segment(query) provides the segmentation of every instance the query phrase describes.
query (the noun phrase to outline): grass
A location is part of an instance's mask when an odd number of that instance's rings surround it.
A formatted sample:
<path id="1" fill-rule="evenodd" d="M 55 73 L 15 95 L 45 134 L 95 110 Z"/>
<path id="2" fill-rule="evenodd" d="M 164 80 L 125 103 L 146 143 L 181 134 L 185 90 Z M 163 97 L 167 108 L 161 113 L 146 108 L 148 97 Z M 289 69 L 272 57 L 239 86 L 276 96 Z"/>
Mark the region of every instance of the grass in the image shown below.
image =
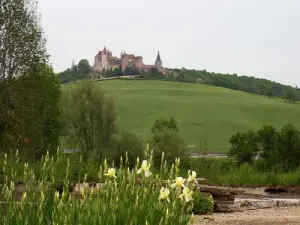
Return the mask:
<path id="1" fill-rule="evenodd" d="M 230 159 L 210 159 L 201 158 L 197 159 L 191 159 L 191 168 L 197 172 L 198 176 L 207 179 L 209 184 L 217 185 L 239 187 L 253 187 L 276 186 L 300 186 L 300 179 L 299 175 L 300 171 L 300 168 L 294 171 L 284 172 L 274 172 L 270 170 L 266 172 L 258 170 L 255 165 L 251 165 L 245 164 L 238 166 Z"/>
<path id="2" fill-rule="evenodd" d="M 141 225 L 139 224 L 184 225 L 191 224 L 191 216 L 194 209 L 194 197 L 197 204 L 196 212 L 205 213 L 211 213 L 213 208 L 213 201 L 211 197 L 199 196 L 200 192 L 196 190 L 193 178 L 185 183 L 186 187 L 182 188 L 182 183 L 174 182 L 179 173 L 179 161 L 175 160 L 175 166 L 170 168 L 164 165 L 157 174 L 153 169 L 151 156 L 145 161 L 137 160 L 134 168 L 128 168 L 128 160 L 120 160 L 120 167 L 117 168 L 105 161 L 101 163 L 97 171 L 97 182 L 102 184 L 100 188 L 89 187 L 87 180 L 87 173 L 84 177 L 84 189 L 80 191 L 80 196 L 70 193 L 67 188 L 71 181 L 80 181 L 80 177 L 70 181 L 71 163 L 59 154 L 54 156 L 47 155 L 39 162 L 35 162 L 35 166 L 39 166 L 39 174 L 35 173 L 37 168 L 33 168 L 31 164 L 22 164 L 17 153 L 4 158 L 2 171 L 5 178 L 1 186 L 0 198 L 3 202 L 0 208 L 0 224 L 30 224 L 34 225 L 47 224 L 87 224 L 91 225 L 106 224 L 114 225 L 121 224 Z M 16 185 L 18 176 L 25 186 L 25 190 L 21 194 L 20 199 L 16 199 Z M 65 177 L 63 181 L 64 187 L 61 193 L 55 190 L 55 182 L 65 171 Z M 160 182 L 165 175 L 169 179 L 167 183 Z M 86 163 L 80 160 L 79 167 Z"/>
<path id="3" fill-rule="evenodd" d="M 199 141 L 205 139 L 208 143 L 207 147 L 209 152 L 227 152 L 230 146 L 228 141 L 231 136 L 238 131 L 242 132 L 251 129 L 259 129 L 262 125 L 269 124 L 274 126 L 280 128 L 287 123 L 292 123 L 300 128 L 300 108 L 299 104 L 291 104 L 285 103 L 283 99 L 272 98 L 216 87 L 198 84 L 176 83 L 178 82 L 139 80 L 109 80 L 95 83 L 103 88 L 115 101 L 118 115 L 117 124 L 120 130 L 132 131 L 144 140 L 147 141 L 151 135 L 150 130 L 156 118 L 164 117 L 167 118 L 173 117 L 177 120 L 180 129 L 180 133 L 188 145 L 195 145 L 194 151 L 199 151 Z M 73 85 L 66 85 L 64 90 L 66 90 Z"/>

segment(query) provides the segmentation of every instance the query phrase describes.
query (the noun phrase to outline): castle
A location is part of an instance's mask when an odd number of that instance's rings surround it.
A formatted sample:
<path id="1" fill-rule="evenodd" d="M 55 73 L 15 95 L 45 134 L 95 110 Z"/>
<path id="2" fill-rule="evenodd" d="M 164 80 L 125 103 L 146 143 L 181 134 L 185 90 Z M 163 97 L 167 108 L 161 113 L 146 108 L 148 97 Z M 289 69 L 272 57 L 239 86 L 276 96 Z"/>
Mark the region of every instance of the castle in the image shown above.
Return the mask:
<path id="1" fill-rule="evenodd" d="M 139 70 L 147 72 L 153 68 L 155 68 L 164 73 L 165 69 L 162 65 L 162 61 L 160 55 L 158 50 L 158 52 L 156 60 L 154 65 L 147 65 L 143 63 L 143 59 L 142 56 L 136 56 L 133 54 L 128 54 L 124 51 L 125 52 L 121 52 L 121 58 L 119 58 L 115 56 L 113 56 L 112 52 L 104 47 L 102 51 L 99 51 L 97 55 L 94 58 L 94 63 L 93 68 L 94 72 L 101 72 L 108 69 L 114 69 L 119 68 L 121 67 L 123 72 L 127 67 L 134 67 Z"/>

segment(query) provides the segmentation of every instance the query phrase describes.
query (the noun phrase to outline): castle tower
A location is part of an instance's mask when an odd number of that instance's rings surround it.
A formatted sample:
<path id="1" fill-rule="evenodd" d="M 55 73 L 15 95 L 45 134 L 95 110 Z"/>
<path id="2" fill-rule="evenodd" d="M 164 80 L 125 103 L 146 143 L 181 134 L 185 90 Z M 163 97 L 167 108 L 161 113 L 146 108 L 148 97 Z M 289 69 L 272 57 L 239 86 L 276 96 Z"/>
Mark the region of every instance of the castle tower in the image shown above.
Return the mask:
<path id="1" fill-rule="evenodd" d="M 74 59 L 72 60 L 71 69 L 75 66 L 75 63 Z"/>
<path id="2" fill-rule="evenodd" d="M 162 67 L 162 63 L 159 51 L 158 52 L 157 57 L 155 62 L 155 66 L 158 68 L 161 68 Z"/>

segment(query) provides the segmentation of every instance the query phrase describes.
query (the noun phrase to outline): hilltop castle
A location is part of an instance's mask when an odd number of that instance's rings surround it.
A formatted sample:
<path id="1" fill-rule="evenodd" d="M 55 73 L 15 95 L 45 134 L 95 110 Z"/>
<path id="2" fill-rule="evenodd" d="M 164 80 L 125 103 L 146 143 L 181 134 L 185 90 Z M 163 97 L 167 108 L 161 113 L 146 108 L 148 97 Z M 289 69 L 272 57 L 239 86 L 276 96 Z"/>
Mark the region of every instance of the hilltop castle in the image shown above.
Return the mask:
<path id="1" fill-rule="evenodd" d="M 158 50 L 158 52 L 156 60 L 154 65 L 147 65 L 143 63 L 143 59 L 142 56 L 136 56 L 133 54 L 128 54 L 124 51 L 125 52 L 121 52 L 121 58 L 119 58 L 115 56 L 113 56 L 112 52 L 107 49 L 105 46 L 103 50 L 98 52 L 98 54 L 94 57 L 94 61 L 93 70 L 96 72 L 102 72 L 103 70 L 110 69 L 122 68 L 123 72 L 127 67 L 134 67 L 139 70 L 142 71 L 148 71 L 152 69 L 153 68 L 157 68 L 160 72 L 164 72 L 165 70 L 162 65 L 162 61 L 160 55 Z"/>

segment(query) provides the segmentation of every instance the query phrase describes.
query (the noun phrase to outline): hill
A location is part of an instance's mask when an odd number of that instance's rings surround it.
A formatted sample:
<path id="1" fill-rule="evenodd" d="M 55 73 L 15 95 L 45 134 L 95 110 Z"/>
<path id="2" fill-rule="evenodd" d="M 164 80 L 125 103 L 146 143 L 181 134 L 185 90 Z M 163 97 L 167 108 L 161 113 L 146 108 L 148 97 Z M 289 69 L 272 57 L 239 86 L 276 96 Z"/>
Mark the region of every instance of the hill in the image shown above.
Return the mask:
<path id="1" fill-rule="evenodd" d="M 145 140 L 150 137 L 150 130 L 156 118 L 165 117 L 165 118 L 174 117 L 178 122 L 181 134 L 188 145 L 192 145 L 199 146 L 199 140 L 206 136 L 208 144 L 208 148 L 210 152 L 227 152 L 230 146 L 228 142 L 231 135 L 239 131 L 246 131 L 250 129 L 257 129 L 266 124 L 270 124 L 280 129 L 285 123 L 292 123 L 300 128 L 299 114 L 300 116 L 300 105 L 285 103 L 282 99 L 266 97 L 228 89 L 200 84 L 163 81 L 127 80 L 109 80 L 95 83 L 115 99 L 118 115 L 117 123 L 119 128 L 127 131 L 131 131 L 135 133 Z"/>

